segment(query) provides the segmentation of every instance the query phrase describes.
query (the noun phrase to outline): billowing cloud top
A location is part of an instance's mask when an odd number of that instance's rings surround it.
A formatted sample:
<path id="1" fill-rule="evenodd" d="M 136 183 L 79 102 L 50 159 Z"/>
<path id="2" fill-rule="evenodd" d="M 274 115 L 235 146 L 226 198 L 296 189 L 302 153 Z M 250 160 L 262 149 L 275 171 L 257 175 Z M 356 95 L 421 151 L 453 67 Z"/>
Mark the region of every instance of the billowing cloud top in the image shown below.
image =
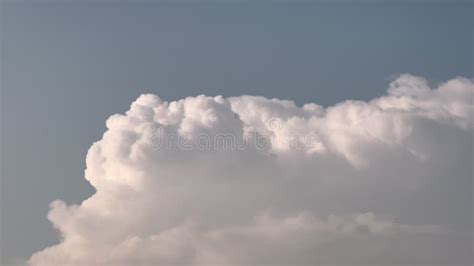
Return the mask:
<path id="1" fill-rule="evenodd" d="M 168 103 L 151 94 L 141 95 L 124 115 L 113 115 L 107 121 L 107 130 L 100 141 L 93 144 L 88 153 L 85 177 L 96 188 L 96 193 L 78 205 L 68 206 L 60 200 L 53 202 L 48 217 L 62 237 L 60 243 L 35 254 L 28 260 L 31 265 L 259 265 L 384 264 L 472 264 L 472 149 L 474 84 L 470 79 L 456 78 L 431 89 L 424 79 L 403 74 L 390 84 L 387 95 L 367 102 L 349 100 L 327 108 L 311 103 L 298 107 L 291 101 L 248 96 L 226 98 L 198 96 Z"/>

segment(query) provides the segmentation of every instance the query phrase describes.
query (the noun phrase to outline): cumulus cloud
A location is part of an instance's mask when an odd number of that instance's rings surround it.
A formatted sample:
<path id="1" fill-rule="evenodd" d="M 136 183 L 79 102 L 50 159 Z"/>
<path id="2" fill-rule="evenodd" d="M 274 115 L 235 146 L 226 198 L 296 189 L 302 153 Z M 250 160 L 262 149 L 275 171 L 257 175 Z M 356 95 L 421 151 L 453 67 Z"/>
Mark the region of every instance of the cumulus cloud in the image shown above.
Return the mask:
<path id="1" fill-rule="evenodd" d="M 61 235 L 60 243 L 33 254 L 29 261 L 31 265 L 240 265 L 277 264 L 281 265 L 350 264 L 472 264 L 472 151 L 474 84 L 470 79 L 456 78 L 433 88 L 422 78 L 403 74 L 390 84 L 386 95 L 367 102 L 349 100 L 326 108 L 313 103 L 297 106 L 291 101 L 251 96 L 225 98 L 200 96 L 167 102 L 152 94 L 141 95 L 124 115 L 113 115 L 106 121 L 107 129 L 102 138 L 90 147 L 86 160 L 85 177 L 97 191 L 79 205 L 67 205 L 59 200 L 52 202 L 48 218 Z"/>

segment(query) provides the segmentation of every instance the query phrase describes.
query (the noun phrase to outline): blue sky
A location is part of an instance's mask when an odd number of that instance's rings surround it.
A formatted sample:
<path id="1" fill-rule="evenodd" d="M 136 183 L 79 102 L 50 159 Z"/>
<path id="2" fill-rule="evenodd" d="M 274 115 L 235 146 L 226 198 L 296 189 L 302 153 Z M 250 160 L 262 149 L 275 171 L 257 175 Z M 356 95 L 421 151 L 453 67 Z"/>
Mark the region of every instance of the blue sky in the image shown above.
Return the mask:
<path id="1" fill-rule="evenodd" d="M 198 94 L 232 96 L 246 94 L 295 100 L 298 105 L 311 101 L 326 106 L 348 99 L 366 100 L 384 94 L 389 81 L 403 72 L 425 77 L 434 84 L 458 76 L 473 77 L 473 21 L 472 4 L 467 1 L 420 1 L 416 3 L 363 1 L 330 3 L 322 1 L 292 4 L 288 2 L 244 3 L 133 3 L 103 2 L 99 4 L 46 2 L 34 4 L 27 1 L 21 4 L 3 3 L 1 13 L 1 45 L 2 183 L 1 190 L 2 261 L 10 262 L 26 258 L 34 252 L 56 242 L 57 236 L 46 219 L 48 204 L 59 197 L 70 203 L 79 202 L 94 191 L 83 178 L 84 160 L 88 147 L 102 135 L 106 118 L 112 114 L 125 111 L 133 99 L 145 92 L 155 93 L 167 101 Z"/>

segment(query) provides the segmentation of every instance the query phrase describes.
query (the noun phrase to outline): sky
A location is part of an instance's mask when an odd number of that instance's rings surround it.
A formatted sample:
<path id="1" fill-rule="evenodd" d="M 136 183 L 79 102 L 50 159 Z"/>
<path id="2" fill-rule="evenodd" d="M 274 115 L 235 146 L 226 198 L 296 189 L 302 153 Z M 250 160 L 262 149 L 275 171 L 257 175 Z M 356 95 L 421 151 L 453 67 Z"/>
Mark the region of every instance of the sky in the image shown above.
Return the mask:
<path id="1" fill-rule="evenodd" d="M 92 167 L 95 163 L 86 164 L 86 154 L 93 143 L 100 140 L 107 142 L 105 121 L 113 114 L 126 112 L 141 94 L 152 93 L 169 102 L 196 95 L 224 96 L 224 102 L 237 106 L 220 107 L 221 99 L 197 99 L 227 114 L 231 109 L 257 128 L 258 122 L 238 106 L 249 104 L 248 110 L 263 108 L 262 114 L 270 113 L 285 123 L 290 114 L 306 119 L 320 116 L 301 107 L 306 103 L 314 103 L 324 108 L 351 99 L 363 101 L 385 97 L 389 84 L 402 74 L 407 73 L 425 78 L 429 87 L 434 90 L 441 84 L 458 77 L 473 78 L 473 7 L 470 1 L 419 1 L 412 3 L 397 1 L 285 2 L 184 2 L 176 4 L 152 1 L 135 3 L 126 1 L 80 2 L 42 1 L 38 3 L 6 1 L 1 5 L 1 260 L 6 265 L 28 260 L 32 254 L 58 243 L 58 234 L 47 217 L 51 202 L 59 198 L 68 205 L 80 203 L 102 187 L 84 179 L 84 169 Z M 336 216 L 343 225 L 368 218 L 371 225 L 386 224 L 392 230 L 424 231 L 423 223 L 430 217 L 441 224 L 472 225 L 472 193 L 468 192 L 472 184 L 466 164 L 473 157 L 456 142 L 451 154 L 466 152 L 465 157 L 442 169 L 456 169 L 451 185 L 437 186 L 420 189 L 439 191 L 438 198 L 427 192 L 427 198 L 437 203 L 423 208 L 427 216 L 413 214 L 420 209 L 396 210 L 396 206 L 375 206 L 371 209 L 360 207 L 368 203 L 361 198 L 351 211 L 356 213 L 343 218 Z M 293 204 L 269 214 L 262 223 L 279 225 L 281 215 L 300 219 L 311 228 L 314 221 L 330 212 L 321 207 L 308 216 L 290 213 L 293 205 L 304 204 L 305 200 L 296 197 Z M 285 111 L 266 111 L 267 101 L 239 98 L 240 94 L 292 100 L 297 105 L 292 108 L 280 103 Z M 469 140 L 469 134 L 458 128 L 464 128 L 462 116 L 451 128 L 441 128 L 432 134 L 433 139 L 456 136 L 461 140 Z M 348 162 L 342 169 L 351 173 L 346 167 L 363 168 L 364 162 L 355 160 L 353 152 L 334 145 L 333 150 Z M 400 224 L 371 215 L 375 211 L 391 210 L 405 219 Z M 460 195 L 454 200 L 463 212 L 433 206 L 443 206 L 446 191 Z M 437 103 L 451 103 L 442 96 L 425 93 L 420 99 L 439 99 Z M 422 121 L 423 134 L 438 128 L 439 124 Z M 258 230 L 258 223 L 239 227 L 235 233 Z M 225 221 L 216 218 L 218 232 L 229 230 Z M 410 76 L 406 82 L 425 89 L 418 79 Z M 156 107 L 160 105 L 150 96 L 142 105 Z M 69 232 L 62 219 L 53 219 L 63 232 Z M 263 210 L 245 210 L 241 217 L 247 217 Z M 67 212 L 67 208 L 56 202 L 57 213 Z M 413 205 L 421 208 L 423 201 L 413 196 Z M 216 243 L 229 244 L 226 233 Z M 467 84 L 450 83 L 448 91 Z M 321 135 L 332 126 L 323 123 Z M 281 193 L 281 186 L 276 185 L 270 191 Z M 265 167 L 255 169 L 256 173 L 270 171 Z M 419 173 L 416 164 L 408 174 Z M 301 183 L 291 188 L 297 195 Z M 326 169 L 337 177 L 345 174 Z M 197 134 L 191 122 L 189 134 Z M 442 121 L 437 115 L 431 115 L 429 119 Z M 189 175 L 190 170 L 186 168 L 179 175 Z M 140 111 L 133 111 L 129 116 L 140 116 Z M 379 176 L 378 172 L 369 172 L 367 176 Z M 191 101 L 192 109 L 202 110 Z M 215 174 L 217 170 L 208 171 L 204 166 L 204 172 Z M 310 166 L 292 165 L 288 169 Z M 39 254 L 38 261 L 49 256 Z M 381 202 L 392 202 L 380 196 Z M 444 222 L 444 216 L 455 217 Z M 223 128 L 219 123 L 211 129 Z M 112 135 L 117 128 L 108 128 Z M 331 226 L 320 221 L 324 228 Z M 119 138 L 118 143 L 128 143 Z"/>

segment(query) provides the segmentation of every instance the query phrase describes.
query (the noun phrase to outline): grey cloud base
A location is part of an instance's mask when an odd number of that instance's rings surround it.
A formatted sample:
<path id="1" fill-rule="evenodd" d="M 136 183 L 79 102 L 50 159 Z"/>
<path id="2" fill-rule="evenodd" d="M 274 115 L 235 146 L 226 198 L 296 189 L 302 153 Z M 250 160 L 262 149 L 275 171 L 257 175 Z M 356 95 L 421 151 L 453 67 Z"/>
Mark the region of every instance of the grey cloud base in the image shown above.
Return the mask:
<path id="1" fill-rule="evenodd" d="M 85 177 L 96 188 L 96 193 L 78 205 L 69 206 L 59 200 L 52 203 L 48 218 L 62 236 L 59 243 L 31 256 L 30 265 L 253 265 L 378 264 L 472 264 L 472 151 L 474 83 L 469 79 L 456 78 L 431 89 L 424 79 L 403 74 L 390 84 L 387 95 L 368 102 L 348 101 L 326 108 L 315 104 L 306 104 L 300 108 L 290 101 L 248 96 L 227 98 L 198 96 L 167 103 L 154 95 L 141 95 L 124 115 L 114 115 L 107 120 L 107 130 L 100 141 L 93 144 L 88 153 Z M 203 148 L 222 134 L 233 137 L 225 140 L 248 145 L 220 146 L 216 149 Z M 268 145 L 254 145 L 261 140 Z"/>

